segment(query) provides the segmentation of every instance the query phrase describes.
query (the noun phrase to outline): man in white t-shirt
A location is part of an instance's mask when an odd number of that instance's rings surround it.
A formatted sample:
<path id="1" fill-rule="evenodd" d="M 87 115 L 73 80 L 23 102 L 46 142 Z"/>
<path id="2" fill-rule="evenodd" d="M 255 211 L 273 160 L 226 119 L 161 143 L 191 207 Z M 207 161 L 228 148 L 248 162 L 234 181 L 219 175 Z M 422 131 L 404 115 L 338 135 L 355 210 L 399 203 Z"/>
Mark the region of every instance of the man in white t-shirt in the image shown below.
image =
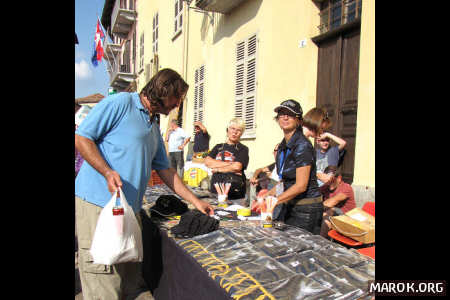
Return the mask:
<path id="1" fill-rule="evenodd" d="M 182 179 L 183 175 L 184 161 L 184 156 L 183 149 L 190 140 L 190 138 L 182 128 L 177 125 L 177 120 L 173 119 L 170 124 L 170 128 L 167 135 L 166 141 L 168 142 L 169 152 L 169 158 L 171 167 L 175 169 Z"/>

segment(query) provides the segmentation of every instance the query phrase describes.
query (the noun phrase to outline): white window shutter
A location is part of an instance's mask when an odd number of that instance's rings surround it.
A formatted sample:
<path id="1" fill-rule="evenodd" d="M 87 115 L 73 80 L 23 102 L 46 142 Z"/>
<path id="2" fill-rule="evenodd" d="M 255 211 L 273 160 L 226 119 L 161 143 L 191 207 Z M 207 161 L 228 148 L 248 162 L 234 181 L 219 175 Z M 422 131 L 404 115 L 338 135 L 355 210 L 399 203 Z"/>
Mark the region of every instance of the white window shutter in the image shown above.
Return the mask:
<path id="1" fill-rule="evenodd" d="M 158 13 L 156 13 L 153 18 L 153 28 L 152 39 L 152 43 L 153 53 L 157 53 L 158 51 L 158 27 L 159 29 L 158 20 Z"/>
<path id="2" fill-rule="evenodd" d="M 204 65 L 200 67 L 199 72 L 199 104 L 198 102 L 199 108 L 199 121 L 203 123 L 204 119 L 203 120 L 204 110 L 204 85 L 205 73 L 205 69 Z"/>
<path id="3" fill-rule="evenodd" d="M 203 64 L 201 67 L 196 70 L 195 69 L 194 82 L 194 122 L 199 121 L 203 123 L 204 121 L 204 115 L 205 93 L 205 67 Z"/>
<path id="4" fill-rule="evenodd" d="M 257 35 L 255 34 L 246 40 L 237 44 L 236 53 L 236 79 L 235 102 L 235 116 L 244 119 L 246 126 L 246 130 L 243 135 L 243 137 L 255 137 L 255 132 L 256 124 L 255 120 L 256 116 L 256 67 L 257 45 Z"/>
<path id="5" fill-rule="evenodd" d="M 243 42 L 238 43 L 236 49 L 236 66 L 235 99 L 235 117 L 243 118 L 243 112 L 244 90 L 245 66 L 245 41 L 241 41 Z"/>
<path id="6" fill-rule="evenodd" d="M 198 68 L 195 72 L 195 79 L 194 96 L 194 122 L 198 121 L 198 89 L 199 73 L 198 75 L 199 71 Z"/>

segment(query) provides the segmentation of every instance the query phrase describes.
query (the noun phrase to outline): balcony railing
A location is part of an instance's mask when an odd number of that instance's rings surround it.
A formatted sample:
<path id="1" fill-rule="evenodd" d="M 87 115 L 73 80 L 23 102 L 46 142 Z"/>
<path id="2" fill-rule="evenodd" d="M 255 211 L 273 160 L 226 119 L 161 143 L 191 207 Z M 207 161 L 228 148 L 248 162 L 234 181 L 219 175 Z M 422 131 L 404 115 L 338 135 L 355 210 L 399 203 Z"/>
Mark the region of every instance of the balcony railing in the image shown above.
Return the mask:
<path id="1" fill-rule="evenodd" d="M 104 56 L 111 64 L 116 58 L 118 53 L 119 54 L 121 51 L 121 45 L 112 42 L 107 39 L 105 39 L 104 48 Z"/>
<path id="2" fill-rule="evenodd" d="M 114 88 L 119 91 L 121 91 L 125 89 L 135 80 L 137 76 L 132 65 L 128 63 L 117 64 L 113 62 L 108 66 L 108 70 L 110 74 L 110 86 Z"/>
<path id="3" fill-rule="evenodd" d="M 218 12 L 223 14 L 227 14 L 228 13 L 233 9 L 241 4 L 247 0 L 196 0 L 195 5 L 197 7 L 203 10 L 207 11 Z"/>
<path id="4" fill-rule="evenodd" d="M 120 1 L 116 0 L 114 6 L 111 17 L 111 28 L 112 28 L 111 32 L 122 38 L 126 39 L 128 35 L 132 28 L 132 26 L 136 20 L 137 13 L 133 5 L 126 6 L 125 3 L 128 1 Z M 130 0 L 130 3 L 134 3 Z"/>
<path id="5" fill-rule="evenodd" d="M 321 34 L 329 31 L 351 22 L 361 17 L 362 0 L 328 0 L 322 2 L 322 6 L 321 10 L 319 14 L 320 18 L 320 24 L 318 27 Z"/>

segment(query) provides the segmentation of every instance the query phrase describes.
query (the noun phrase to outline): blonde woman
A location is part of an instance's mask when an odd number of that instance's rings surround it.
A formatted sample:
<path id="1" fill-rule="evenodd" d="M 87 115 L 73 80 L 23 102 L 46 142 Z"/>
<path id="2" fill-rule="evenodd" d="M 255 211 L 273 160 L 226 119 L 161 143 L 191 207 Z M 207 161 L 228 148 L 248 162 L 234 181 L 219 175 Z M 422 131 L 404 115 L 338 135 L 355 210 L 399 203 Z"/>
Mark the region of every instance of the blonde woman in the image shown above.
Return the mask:
<path id="1" fill-rule="evenodd" d="M 215 194 L 216 192 L 214 185 L 216 182 L 231 183 L 231 187 L 228 194 L 228 200 L 240 199 L 245 197 L 246 189 L 246 180 L 244 171 L 247 167 L 249 160 L 248 147 L 240 143 L 240 139 L 245 130 L 245 124 L 243 120 L 239 118 L 233 118 L 228 124 L 226 131 L 227 135 L 226 141 L 227 142 L 215 145 L 205 160 L 205 165 L 212 170 L 213 175 L 211 181 L 210 191 Z"/>

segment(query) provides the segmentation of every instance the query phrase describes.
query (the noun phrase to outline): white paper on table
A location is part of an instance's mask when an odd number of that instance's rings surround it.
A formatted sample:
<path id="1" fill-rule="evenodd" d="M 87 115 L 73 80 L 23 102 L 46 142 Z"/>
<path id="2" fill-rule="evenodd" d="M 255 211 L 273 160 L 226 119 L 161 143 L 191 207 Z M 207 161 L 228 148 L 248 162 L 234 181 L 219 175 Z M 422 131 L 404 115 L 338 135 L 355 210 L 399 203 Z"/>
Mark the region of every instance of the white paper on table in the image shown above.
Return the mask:
<path id="1" fill-rule="evenodd" d="M 232 204 L 234 205 L 231 205 L 225 208 L 224 210 L 229 211 L 238 211 L 239 209 L 246 208 L 242 206 L 237 204 Z"/>
<path id="2" fill-rule="evenodd" d="M 216 214 L 223 216 L 228 215 L 230 214 L 228 212 L 220 211 L 216 211 Z"/>
<path id="3" fill-rule="evenodd" d="M 253 221 L 255 220 L 258 221 L 260 220 L 260 216 L 253 216 L 247 217 L 238 215 L 237 217 L 239 220 L 246 221 L 246 220 Z"/>
<path id="4" fill-rule="evenodd" d="M 363 215 L 359 213 L 357 213 L 352 215 L 351 214 L 351 218 L 355 219 L 362 222 L 366 221 L 366 217 Z"/>

